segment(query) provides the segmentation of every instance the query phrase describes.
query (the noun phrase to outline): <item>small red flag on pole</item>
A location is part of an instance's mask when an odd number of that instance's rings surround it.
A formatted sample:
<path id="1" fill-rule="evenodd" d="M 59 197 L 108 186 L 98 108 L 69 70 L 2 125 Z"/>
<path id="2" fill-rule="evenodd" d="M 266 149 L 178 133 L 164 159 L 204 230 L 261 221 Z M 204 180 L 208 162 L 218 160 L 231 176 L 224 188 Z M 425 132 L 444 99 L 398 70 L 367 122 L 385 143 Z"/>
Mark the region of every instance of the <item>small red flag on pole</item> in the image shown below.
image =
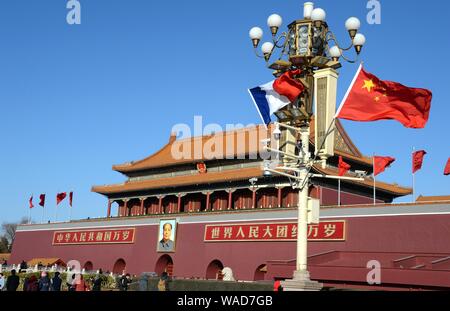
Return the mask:
<path id="1" fill-rule="evenodd" d="M 45 205 L 45 194 L 41 194 L 40 196 L 40 200 L 39 205 L 42 207 L 46 206 Z"/>
<path id="2" fill-rule="evenodd" d="M 73 192 L 70 192 L 69 195 L 69 204 L 71 208 L 72 206 L 73 196 Z"/>
<path id="3" fill-rule="evenodd" d="M 343 160 L 342 156 L 339 156 L 339 161 L 338 165 L 339 171 L 339 176 L 343 176 L 350 170 L 351 166 L 343 161 Z M 338 182 L 338 206 L 342 205 L 341 204 L 341 179 L 339 179 Z"/>
<path id="4" fill-rule="evenodd" d="M 32 200 L 33 202 L 33 196 L 31 196 L 29 200 L 29 207 L 31 210 L 34 206 Z"/>
<path id="5" fill-rule="evenodd" d="M 57 204 L 58 206 L 60 202 L 64 200 L 67 194 L 65 193 L 67 192 L 62 192 L 64 193 L 58 193 L 56 197 Z"/>
<path id="6" fill-rule="evenodd" d="M 345 162 L 344 163 L 343 159 L 341 155 L 339 158 L 339 166 L 338 164 L 339 172 L 339 176 L 343 176 L 350 170 L 351 166 Z"/>
<path id="7" fill-rule="evenodd" d="M 373 190 L 373 204 L 376 205 L 376 176 L 385 171 L 386 168 L 395 161 L 395 159 L 390 157 L 373 156 L 373 173 L 374 177 Z"/>
<path id="8" fill-rule="evenodd" d="M 41 223 L 44 223 L 44 217 L 45 201 L 45 194 L 41 194 L 39 198 L 40 198 L 40 200 L 39 204 L 42 208 L 43 206 L 42 213 Z"/>
<path id="9" fill-rule="evenodd" d="M 423 161 L 424 157 L 427 153 L 426 151 L 422 150 L 421 150 L 413 153 L 413 159 L 412 168 L 413 174 L 414 174 L 422 168 Z"/>
<path id="10" fill-rule="evenodd" d="M 388 157 L 374 156 L 374 168 L 373 166 L 374 171 L 374 175 L 376 176 L 385 171 L 385 169 L 391 165 L 396 159 L 391 157 Z"/>
<path id="11" fill-rule="evenodd" d="M 449 158 L 444 171 L 444 175 L 448 176 L 449 174 L 450 176 L 450 158 Z"/>

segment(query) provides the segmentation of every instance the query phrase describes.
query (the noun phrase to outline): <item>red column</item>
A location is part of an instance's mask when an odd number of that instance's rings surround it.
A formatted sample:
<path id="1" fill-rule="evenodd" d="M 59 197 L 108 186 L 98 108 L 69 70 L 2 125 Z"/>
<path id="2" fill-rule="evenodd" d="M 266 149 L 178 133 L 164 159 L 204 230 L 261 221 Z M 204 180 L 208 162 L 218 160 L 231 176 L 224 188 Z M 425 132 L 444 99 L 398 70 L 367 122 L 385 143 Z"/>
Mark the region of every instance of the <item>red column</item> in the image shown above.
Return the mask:
<path id="1" fill-rule="evenodd" d="M 206 210 L 207 212 L 210 208 L 210 194 L 212 193 L 208 192 L 207 191 L 206 197 L 207 195 L 206 200 Z"/>
<path id="2" fill-rule="evenodd" d="M 278 188 L 278 207 L 280 208 L 282 204 L 282 188 Z"/>
<path id="3" fill-rule="evenodd" d="M 177 212 L 180 213 L 181 209 L 181 197 L 182 197 L 180 193 L 178 196 L 177 208 Z"/>
<path id="4" fill-rule="evenodd" d="M 228 194 L 228 210 L 231 210 L 232 206 L 232 191 L 230 190 Z"/>
<path id="5" fill-rule="evenodd" d="M 127 204 L 127 200 L 124 200 L 124 205 L 123 210 L 124 208 L 124 213 L 125 215 L 123 216 L 130 216 L 128 212 Z"/>
<path id="6" fill-rule="evenodd" d="M 142 215 L 146 214 L 144 212 L 144 203 L 145 199 L 143 197 L 141 200 L 140 213 L 138 214 Z"/>
<path id="7" fill-rule="evenodd" d="M 252 190 L 252 209 L 255 209 L 256 207 L 256 190 Z"/>
<path id="8" fill-rule="evenodd" d="M 158 206 L 158 213 L 161 214 L 162 214 L 162 201 L 163 197 L 161 196 L 157 199 L 159 199 Z"/>
<path id="9" fill-rule="evenodd" d="M 111 209 L 112 201 L 110 200 L 108 200 L 108 205 L 107 214 L 107 218 L 110 218 L 111 214 Z"/>

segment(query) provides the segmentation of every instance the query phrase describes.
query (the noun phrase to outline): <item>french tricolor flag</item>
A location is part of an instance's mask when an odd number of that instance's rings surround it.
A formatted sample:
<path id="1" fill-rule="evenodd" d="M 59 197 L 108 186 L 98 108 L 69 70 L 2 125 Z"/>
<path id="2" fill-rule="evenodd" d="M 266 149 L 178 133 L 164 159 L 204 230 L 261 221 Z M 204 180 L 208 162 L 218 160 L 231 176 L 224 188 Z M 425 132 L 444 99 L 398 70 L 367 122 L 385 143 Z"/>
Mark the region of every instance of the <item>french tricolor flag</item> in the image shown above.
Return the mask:
<path id="1" fill-rule="evenodd" d="M 285 107 L 290 103 L 295 101 L 298 96 L 303 92 L 304 88 L 303 84 L 294 78 L 294 76 L 300 74 L 300 70 L 290 71 L 285 73 L 277 79 L 265 84 L 248 90 L 263 122 L 267 125 L 271 123 L 271 115 Z"/>

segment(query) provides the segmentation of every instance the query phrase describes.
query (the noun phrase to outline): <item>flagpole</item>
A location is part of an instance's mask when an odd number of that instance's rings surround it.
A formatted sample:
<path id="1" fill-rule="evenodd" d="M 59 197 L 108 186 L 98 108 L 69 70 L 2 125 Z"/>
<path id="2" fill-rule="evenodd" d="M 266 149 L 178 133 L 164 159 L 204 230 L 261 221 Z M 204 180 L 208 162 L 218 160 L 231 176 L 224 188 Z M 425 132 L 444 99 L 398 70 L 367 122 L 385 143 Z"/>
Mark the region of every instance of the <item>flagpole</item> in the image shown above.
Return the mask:
<path id="1" fill-rule="evenodd" d="M 41 223 L 44 223 L 44 209 L 45 203 L 43 207 L 42 205 L 42 219 Z"/>
<path id="2" fill-rule="evenodd" d="M 31 211 L 32 207 L 31 209 L 32 200 L 29 204 L 29 219 L 28 223 L 31 224 Z M 33 198 L 33 195 L 30 197 Z"/>
<path id="3" fill-rule="evenodd" d="M 72 215 L 72 209 L 73 201 L 72 203 L 73 195 L 73 191 L 72 191 L 70 192 L 69 193 L 69 207 L 70 205 L 69 212 L 69 222 L 71 221 Z"/>
<path id="4" fill-rule="evenodd" d="M 373 153 L 373 176 L 374 180 L 373 197 L 373 205 L 376 205 L 376 183 L 375 166 L 375 156 Z"/>
<path id="5" fill-rule="evenodd" d="M 413 181 L 413 194 L 412 201 L 414 204 L 415 200 L 415 180 L 414 163 L 414 157 L 415 147 L 413 147 L 412 160 L 413 166 L 412 164 L 413 169 L 412 173 Z"/>
<path id="6" fill-rule="evenodd" d="M 58 207 L 58 203 L 56 200 L 56 204 L 55 217 L 55 222 L 57 222 L 57 217 Z"/>
<path id="7" fill-rule="evenodd" d="M 340 208 L 341 204 L 341 180 L 339 177 L 338 182 L 338 205 Z"/>

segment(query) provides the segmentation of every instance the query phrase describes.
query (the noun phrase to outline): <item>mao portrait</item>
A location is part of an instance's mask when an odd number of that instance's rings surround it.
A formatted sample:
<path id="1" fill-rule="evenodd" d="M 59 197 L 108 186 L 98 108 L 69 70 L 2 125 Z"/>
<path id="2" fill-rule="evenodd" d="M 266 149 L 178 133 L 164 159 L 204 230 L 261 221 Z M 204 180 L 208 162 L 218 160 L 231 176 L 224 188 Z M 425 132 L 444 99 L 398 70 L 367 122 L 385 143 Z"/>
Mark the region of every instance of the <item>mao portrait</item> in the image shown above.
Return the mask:
<path id="1" fill-rule="evenodd" d="M 157 251 L 160 252 L 173 252 L 175 251 L 176 229 L 176 220 L 161 220 L 160 222 L 159 229 L 158 242 Z"/>

